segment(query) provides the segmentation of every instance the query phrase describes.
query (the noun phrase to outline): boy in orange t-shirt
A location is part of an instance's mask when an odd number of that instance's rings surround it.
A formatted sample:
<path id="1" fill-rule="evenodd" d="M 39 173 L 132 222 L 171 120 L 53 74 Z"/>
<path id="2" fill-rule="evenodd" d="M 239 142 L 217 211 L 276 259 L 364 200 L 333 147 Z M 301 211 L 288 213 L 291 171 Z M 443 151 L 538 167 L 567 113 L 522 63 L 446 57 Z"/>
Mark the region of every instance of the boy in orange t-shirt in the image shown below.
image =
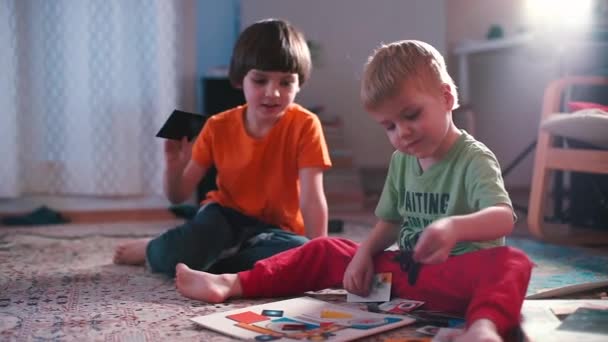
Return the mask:
<path id="1" fill-rule="evenodd" d="M 180 203 L 188 198 L 212 165 L 218 169 L 217 190 L 209 192 L 197 214 L 192 220 L 170 230 L 153 239 L 134 240 L 118 246 L 115 251 L 114 262 L 120 264 L 148 264 L 151 270 L 173 276 L 177 263 L 183 263 L 192 268 L 214 273 L 236 272 L 248 269 L 257 261 L 302 244 L 313 238 L 327 236 L 328 211 L 323 186 L 323 171 L 332 166 L 319 119 L 314 114 L 293 102 L 296 95 L 309 76 L 311 67 L 310 53 L 303 34 L 286 21 L 271 19 L 254 23 L 242 32 L 234 48 L 229 74 L 232 85 L 243 89 L 247 103 L 210 117 L 195 142 L 166 140 L 165 145 L 166 168 L 164 186 L 165 193 L 171 202 Z"/>

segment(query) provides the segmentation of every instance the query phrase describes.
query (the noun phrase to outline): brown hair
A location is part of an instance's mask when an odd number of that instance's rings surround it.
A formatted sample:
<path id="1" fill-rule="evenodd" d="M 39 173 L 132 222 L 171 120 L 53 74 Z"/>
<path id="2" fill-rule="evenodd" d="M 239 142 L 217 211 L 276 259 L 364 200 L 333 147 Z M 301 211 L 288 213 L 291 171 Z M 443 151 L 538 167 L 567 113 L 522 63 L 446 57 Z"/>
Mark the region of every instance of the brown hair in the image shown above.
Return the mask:
<path id="1" fill-rule="evenodd" d="M 420 89 L 432 92 L 439 92 L 443 84 L 449 84 L 454 100 L 453 110 L 458 107 L 458 96 L 455 84 L 448 72 L 443 56 L 431 45 L 422 41 L 410 40 L 404 40 L 382 45 L 376 49 L 368 59 L 364 69 L 360 95 L 365 108 L 372 109 L 377 108 L 385 101 L 394 97 L 406 82 L 413 82 Z"/>
<path id="2" fill-rule="evenodd" d="M 229 70 L 229 78 L 233 86 L 240 87 L 245 76 L 251 69 L 297 73 L 299 77 L 299 84 L 303 85 L 309 77 L 312 65 L 310 52 L 304 35 L 287 21 L 279 19 L 265 19 L 249 26 L 241 33 L 234 47 Z"/>

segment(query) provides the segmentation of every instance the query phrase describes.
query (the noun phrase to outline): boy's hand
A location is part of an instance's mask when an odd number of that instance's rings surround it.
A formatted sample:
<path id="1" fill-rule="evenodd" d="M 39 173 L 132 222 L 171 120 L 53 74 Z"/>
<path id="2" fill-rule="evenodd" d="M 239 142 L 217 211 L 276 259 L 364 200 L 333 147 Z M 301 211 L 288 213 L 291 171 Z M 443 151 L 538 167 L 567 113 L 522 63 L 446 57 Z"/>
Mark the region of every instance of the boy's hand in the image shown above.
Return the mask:
<path id="1" fill-rule="evenodd" d="M 347 267 L 343 279 L 343 285 L 344 289 L 353 294 L 364 297 L 370 293 L 372 280 L 373 279 L 374 271 L 373 261 L 372 257 L 364 253 L 359 250 L 355 255 Z"/>
<path id="2" fill-rule="evenodd" d="M 166 162 L 167 168 L 177 170 L 183 170 L 191 158 L 193 142 L 189 142 L 186 137 L 183 137 L 181 141 L 166 139 L 164 145 L 165 160 Z"/>
<path id="3" fill-rule="evenodd" d="M 446 261 L 449 256 L 452 249 L 457 241 L 457 237 L 455 233 L 455 229 L 454 220 L 451 218 L 443 218 L 432 223 L 423 230 L 417 243 L 414 249 L 414 260 L 424 264 L 437 264 Z"/>

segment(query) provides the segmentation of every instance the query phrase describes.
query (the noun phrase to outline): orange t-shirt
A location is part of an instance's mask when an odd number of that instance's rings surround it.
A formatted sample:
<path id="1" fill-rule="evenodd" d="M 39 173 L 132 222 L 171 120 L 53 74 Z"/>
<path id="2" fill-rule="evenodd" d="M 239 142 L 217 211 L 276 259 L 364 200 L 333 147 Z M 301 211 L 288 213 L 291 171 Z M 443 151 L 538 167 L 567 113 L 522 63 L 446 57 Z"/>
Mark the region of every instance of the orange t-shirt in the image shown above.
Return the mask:
<path id="1" fill-rule="evenodd" d="M 240 106 L 210 117 L 194 143 L 192 157 L 201 166 L 207 168 L 213 165 L 218 169 L 217 191 L 210 191 L 203 203 L 216 202 L 223 206 L 232 208 L 246 215 L 301 235 L 305 234 L 304 224 L 299 202 L 299 169 L 313 167 L 326 169 L 332 165 L 320 121 L 315 114 L 296 104 L 292 104 L 265 137 L 259 139 L 251 137 L 246 131 L 244 123 L 244 116 L 247 105 Z"/>

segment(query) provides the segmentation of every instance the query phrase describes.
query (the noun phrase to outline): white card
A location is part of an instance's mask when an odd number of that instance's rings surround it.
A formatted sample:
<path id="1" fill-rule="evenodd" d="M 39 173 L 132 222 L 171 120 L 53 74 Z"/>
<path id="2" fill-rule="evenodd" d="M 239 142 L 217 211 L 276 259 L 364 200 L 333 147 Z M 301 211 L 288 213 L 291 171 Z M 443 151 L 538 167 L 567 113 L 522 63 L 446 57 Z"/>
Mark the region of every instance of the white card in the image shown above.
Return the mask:
<path id="1" fill-rule="evenodd" d="M 370 294 L 366 297 L 362 297 L 351 293 L 347 293 L 347 302 L 385 302 L 390 300 L 391 293 L 392 273 L 379 273 L 375 274 L 373 279 Z"/>
<path id="2" fill-rule="evenodd" d="M 441 328 L 436 326 L 428 325 L 426 326 L 424 326 L 418 329 L 416 329 L 416 332 L 426 335 L 430 336 L 434 336 L 438 334 L 438 333 Z"/>

